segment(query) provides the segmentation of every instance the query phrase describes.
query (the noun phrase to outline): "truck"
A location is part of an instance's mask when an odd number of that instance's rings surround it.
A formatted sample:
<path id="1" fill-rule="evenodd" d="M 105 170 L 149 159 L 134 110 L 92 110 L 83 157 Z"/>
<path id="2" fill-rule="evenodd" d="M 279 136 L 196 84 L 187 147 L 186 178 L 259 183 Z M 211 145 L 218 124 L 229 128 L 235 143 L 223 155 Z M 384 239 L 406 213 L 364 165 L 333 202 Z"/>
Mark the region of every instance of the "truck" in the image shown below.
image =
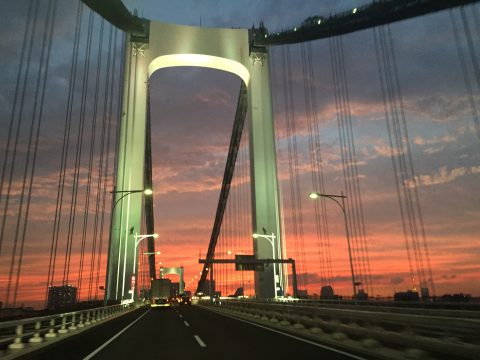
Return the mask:
<path id="1" fill-rule="evenodd" d="M 171 300 L 170 302 L 171 294 L 171 279 L 152 279 L 151 282 L 151 305 L 150 303 L 151 308 L 163 307 L 167 307 L 171 306 Z"/>

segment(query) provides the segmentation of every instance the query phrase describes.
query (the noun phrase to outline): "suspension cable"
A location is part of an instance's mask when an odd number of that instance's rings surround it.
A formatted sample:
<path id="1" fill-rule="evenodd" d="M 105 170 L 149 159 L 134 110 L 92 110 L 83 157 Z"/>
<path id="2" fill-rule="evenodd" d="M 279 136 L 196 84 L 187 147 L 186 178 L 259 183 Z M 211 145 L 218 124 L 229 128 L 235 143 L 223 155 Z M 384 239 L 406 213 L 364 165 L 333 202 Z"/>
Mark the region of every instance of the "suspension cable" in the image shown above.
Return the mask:
<path id="1" fill-rule="evenodd" d="M 468 100 L 469 105 L 476 132 L 477 137 L 480 145 L 480 124 L 479 113 L 476 106 L 474 98 L 472 86 L 468 72 L 466 59 L 461 44 L 458 26 L 454 16 L 453 10 L 450 10 L 449 13 L 457 51 L 458 56 L 462 72 L 465 87 L 467 92 Z M 475 9 L 475 7 L 472 8 Z"/>
<path id="2" fill-rule="evenodd" d="M 11 112 L 10 117 L 7 140 L 3 162 L 2 166 L 2 170 L 0 184 L 0 203 L 2 199 L 2 197 L 5 177 L 6 173 L 6 169 L 9 157 L 10 145 L 12 138 L 13 125 L 14 125 L 18 99 L 21 88 L 22 77 L 23 69 L 25 65 L 25 59 L 28 41 L 28 36 L 30 27 L 32 23 L 32 13 L 33 1 L 31 0 L 28 2 L 27 19 L 25 24 L 25 28 L 23 36 L 22 47 L 19 60 L 19 64 L 17 74 Z M 1 254 L 3 239 L 3 235 L 0 239 L 0 254 Z"/>
<path id="3" fill-rule="evenodd" d="M 73 47 L 73 51 L 70 72 L 69 87 L 63 139 L 62 152 L 60 164 L 56 204 L 49 261 L 49 267 L 47 279 L 47 287 L 45 295 L 45 306 L 47 303 L 49 286 L 52 286 L 54 281 L 59 237 L 62 213 L 64 189 L 65 189 L 66 168 L 68 156 L 69 143 L 71 131 L 72 113 L 73 99 L 75 88 L 80 38 L 83 9 L 82 5 L 79 1 L 77 9 L 75 32 Z"/>
<path id="4" fill-rule="evenodd" d="M 24 75 L 21 87 L 20 103 L 18 107 L 17 126 L 15 130 L 15 135 L 12 155 L 12 159 L 10 165 L 7 189 L 7 191 L 0 230 L 0 246 L 3 242 L 5 228 L 11 197 L 11 191 L 15 169 L 17 155 L 17 151 L 19 142 L 21 127 L 23 120 L 23 116 L 25 105 L 28 81 L 31 68 L 33 47 L 38 18 L 39 6 L 38 1 L 35 5 L 32 23 L 28 43 L 29 43 Z M 11 116 L 14 116 L 13 111 Z M 2 182 L 2 189 L 4 184 Z"/>
<path id="5" fill-rule="evenodd" d="M 95 149 L 98 107 L 99 100 L 100 82 L 102 64 L 103 46 L 104 24 L 103 19 L 100 19 L 100 31 L 97 53 L 97 60 L 95 80 L 95 86 L 93 104 L 93 109 L 91 131 L 90 149 L 87 176 L 87 184 L 85 194 L 82 234 L 80 254 L 80 260 L 77 283 L 78 283 L 77 297 L 81 300 L 81 294 L 82 288 L 84 263 L 88 225 L 90 205 L 90 199 L 92 179 L 94 154 Z M 94 230 L 93 242 L 97 241 L 96 240 L 95 227 Z M 96 249 L 94 245 L 92 249 Z"/>
<path id="6" fill-rule="evenodd" d="M 93 239 L 91 249 L 89 275 L 88 299 L 91 300 L 94 281 L 95 263 L 97 252 L 97 242 L 99 235 L 99 223 L 102 189 L 103 169 L 105 158 L 105 141 L 107 122 L 107 116 L 109 93 L 110 73 L 113 29 L 110 25 L 108 39 L 105 78 L 103 101 L 102 128 L 101 132 L 99 162 L 97 172 L 96 199 L 95 202 L 95 212 L 93 232 Z M 105 20 L 102 19 L 102 25 Z"/>
<path id="7" fill-rule="evenodd" d="M 54 9 L 52 8 L 53 2 L 50 0 L 47 6 L 46 14 L 41 45 L 41 51 L 34 95 L 34 100 L 28 139 L 27 152 L 24 168 L 21 194 L 16 223 L 12 257 L 11 256 L 10 266 L 6 296 L 6 303 L 9 302 L 15 264 L 17 248 L 20 247 L 18 260 L 16 266 L 16 270 L 15 283 L 13 291 L 13 301 L 12 305 L 15 306 L 19 280 L 19 275 L 22 267 L 24 246 L 25 242 L 25 233 L 28 220 L 33 172 L 35 165 L 38 142 L 41 120 L 38 107 L 44 105 L 42 104 L 45 87 L 46 78 L 42 75 L 48 67 L 52 36 L 51 25 Z M 26 208 L 22 229 L 20 229 L 23 212 L 23 207 L 26 202 Z M 30 187 L 27 191 L 27 181 L 30 173 Z M 32 157 L 32 165 L 29 164 Z"/>
<path id="8" fill-rule="evenodd" d="M 70 212 L 67 237 L 67 244 L 65 252 L 63 283 L 68 285 L 71 266 L 71 259 L 74 241 L 73 237 L 75 225 L 77 205 L 79 184 L 81 163 L 84 135 L 87 101 L 88 83 L 90 72 L 90 64 L 92 43 L 93 21 L 93 11 L 90 10 L 89 15 L 87 33 L 87 39 L 85 65 L 83 71 L 83 79 L 80 109 L 80 117 L 78 125 L 77 134 L 76 152 L 74 168 L 73 183 L 70 204 Z"/>

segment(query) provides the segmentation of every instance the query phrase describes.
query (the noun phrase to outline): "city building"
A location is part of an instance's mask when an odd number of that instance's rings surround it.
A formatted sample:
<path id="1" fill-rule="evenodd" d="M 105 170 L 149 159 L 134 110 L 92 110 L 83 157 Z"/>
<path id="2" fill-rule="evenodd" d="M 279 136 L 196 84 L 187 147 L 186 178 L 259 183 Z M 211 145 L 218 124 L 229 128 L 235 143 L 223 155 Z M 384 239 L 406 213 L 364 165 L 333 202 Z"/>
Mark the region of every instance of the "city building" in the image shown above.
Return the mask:
<path id="1" fill-rule="evenodd" d="M 61 309 L 64 310 L 68 310 L 73 309 L 76 303 L 77 293 L 77 287 L 69 285 L 64 285 L 62 286 L 50 286 L 48 290 L 48 297 L 47 306 L 48 310 L 57 310 Z"/>

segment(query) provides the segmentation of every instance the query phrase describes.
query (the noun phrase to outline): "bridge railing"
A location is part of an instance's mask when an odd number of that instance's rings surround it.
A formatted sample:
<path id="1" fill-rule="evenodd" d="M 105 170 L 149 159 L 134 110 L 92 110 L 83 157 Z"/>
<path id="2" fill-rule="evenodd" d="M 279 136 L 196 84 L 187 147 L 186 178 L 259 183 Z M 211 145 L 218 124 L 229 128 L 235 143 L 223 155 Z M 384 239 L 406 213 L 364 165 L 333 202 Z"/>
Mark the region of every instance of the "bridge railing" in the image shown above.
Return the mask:
<path id="1" fill-rule="evenodd" d="M 3 359 L 12 358 L 30 349 L 37 348 L 39 344 L 46 342 L 51 342 L 57 338 L 78 332 L 83 329 L 92 325 L 116 316 L 133 308 L 134 304 L 122 304 L 84 310 L 51 315 L 47 316 L 0 322 L 0 357 Z"/>
<path id="2" fill-rule="evenodd" d="M 383 311 L 368 310 L 364 307 L 350 308 L 338 308 L 319 305 L 315 306 L 301 304 L 221 299 L 212 303 L 200 302 L 236 315 L 309 338 L 327 344 L 362 354 L 369 358 L 392 359 L 480 359 L 480 318 L 466 317 L 463 310 L 455 317 L 454 310 L 448 310 L 443 317 L 439 312 L 435 315 L 422 315 L 417 312 L 390 313 Z"/>

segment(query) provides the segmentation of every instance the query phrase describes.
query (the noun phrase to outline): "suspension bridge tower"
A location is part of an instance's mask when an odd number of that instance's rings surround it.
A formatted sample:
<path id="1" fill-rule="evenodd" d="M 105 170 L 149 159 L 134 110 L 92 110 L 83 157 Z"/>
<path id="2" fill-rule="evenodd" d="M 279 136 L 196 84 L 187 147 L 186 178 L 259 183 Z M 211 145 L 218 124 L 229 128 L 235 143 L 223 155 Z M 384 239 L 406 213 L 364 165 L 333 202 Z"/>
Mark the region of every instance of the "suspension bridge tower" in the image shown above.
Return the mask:
<path id="1" fill-rule="evenodd" d="M 247 119 L 250 123 L 251 192 L 252 196 L 252 234 L 257 232 L 273 234 L 273 242 L 260 237 L 252 239 L 255 258 L 282 258 L 282 244 L 274 133 L 267 47 L 253 47 L 253 37 L 264 36 L 261 29 L 226 29 L 195 27 L 167 24 L 154 21 L 145 21 L 145 37 L 128 34 L 125 54 L 123 106 L 120 129 L 116 190 L 125 191 L 144 188 L 144 165 L 149 78 L 157 70 L 170 67 L 187 66 L 212 68 L 236 74 L 247 87 L 248 97 Z M 112 219 L 112 233 L 109 254 L 106 298 L 118 300 L 131 297 L 134 256 L 134 234 L 141 228 L 142 194 L 133 193 L 117 204 Z M 273 298 L 277 286 L 284 290 L 284 276 L 281 265 L 267 265 L 264 271 L 257 273 L 255 281 L 256 295 L 260 298 Z"/>

